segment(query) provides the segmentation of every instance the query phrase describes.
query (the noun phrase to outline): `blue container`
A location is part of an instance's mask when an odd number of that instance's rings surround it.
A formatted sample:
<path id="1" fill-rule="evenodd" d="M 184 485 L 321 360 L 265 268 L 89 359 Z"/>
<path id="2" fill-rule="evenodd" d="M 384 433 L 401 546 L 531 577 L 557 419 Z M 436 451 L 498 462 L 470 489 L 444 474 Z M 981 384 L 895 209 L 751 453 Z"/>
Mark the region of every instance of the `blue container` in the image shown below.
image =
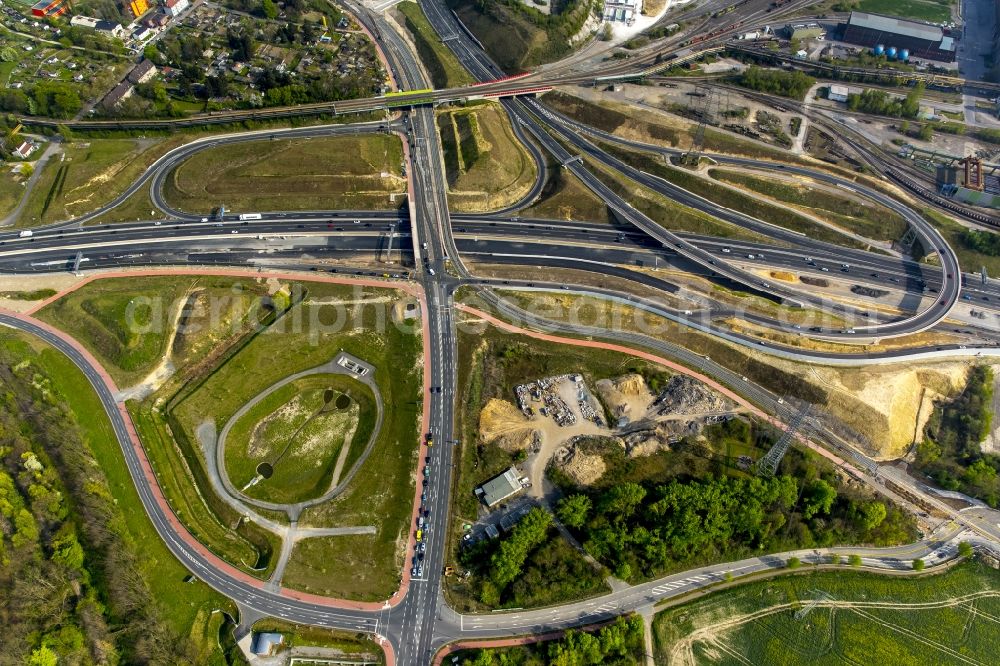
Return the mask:
<path id="1" fill-rule="evenodd" d="M 897 55 L 897 50 L 895 46 L 890 46 L 886 52 L 887 57 L 891 60 L 896 59 Z"/>
<path id="2" fill-rule="evenodd" d="M 885 50 L 885 46 L 881 44 L 877 44 L 874 49 L 874 53 L 876 56 L 880 56 L 884 54 Z"/>
<path id="3" fill-rule="evenodd" d="M 910 58 L 910 54 L 909 50 L 904 48 L 899 51 L 899 60 L 906 62 Z"/>

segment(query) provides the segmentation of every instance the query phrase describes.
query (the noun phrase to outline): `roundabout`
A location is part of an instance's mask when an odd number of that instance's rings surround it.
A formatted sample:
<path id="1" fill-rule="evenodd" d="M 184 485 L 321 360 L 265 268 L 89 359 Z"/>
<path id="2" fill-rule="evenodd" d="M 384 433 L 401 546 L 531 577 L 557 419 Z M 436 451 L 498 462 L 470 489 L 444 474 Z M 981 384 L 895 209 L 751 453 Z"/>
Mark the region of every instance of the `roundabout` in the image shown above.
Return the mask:
<path id="1" fill-rule="evenodd" d="M 367 457 L 379 434 L 383 417 L 382 398 L 371 376 L 373 368 L 359 359 L 342 353 L 330 362 L 283 378 L 262 391 L 237 410 L 222 428 L 216 444 L 216 461 L 223 487 L 233 497 L 259 508 L 286 512 L 293 521 L 302 509 L 328 501 L 341 492 Z M 359 375 L 340 363 L 349 360 L 369 370 Z"/>

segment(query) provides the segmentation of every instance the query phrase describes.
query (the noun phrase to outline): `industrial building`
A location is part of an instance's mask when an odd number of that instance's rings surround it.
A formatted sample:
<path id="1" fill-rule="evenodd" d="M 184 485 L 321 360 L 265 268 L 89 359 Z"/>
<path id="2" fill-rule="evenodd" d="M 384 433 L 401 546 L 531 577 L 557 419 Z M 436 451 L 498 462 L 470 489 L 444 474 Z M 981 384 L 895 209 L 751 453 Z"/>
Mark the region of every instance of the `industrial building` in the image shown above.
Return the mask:
<path id="1" fill-rule="evenodd" d="M 834 84 L 829 87 L 828 97 L 831 101 L 842 102 L 847 102 L 850 91 L 848 87 L 840 84 Z"/>
<path id="2" fill-rule="evenodd" d="M 852 11 L 849 20 L 843 26 L 841 32 L 841 41 L 873 48 L 881 47 L 888 53 L 900 53 L 907 50 L 909 56 L 942 62 L 954 62 L 956 58 L 956 44 L 955 37 L 945 32 L 941 27 L 927 23 L 863 12 Z"/>
<path id="3" fill-rule="evenodd" d="M 522 490 L 522 486 L 519 480 L 517 469 L 512 466 L 501 474 L 485 482 L 475 489 L 475 494 L 485 503 L 487 507 L 492 508 Z"/>
<path id="4" fill-rule="evenodd" d="M 786 38 L 792 41 L 800 41 L 806 39 L 814 39 L 825 35 L 825 29 L 817 23 L 813 22 L 812 23 L 788 24 L 784 27 L 784 34 Z"/>

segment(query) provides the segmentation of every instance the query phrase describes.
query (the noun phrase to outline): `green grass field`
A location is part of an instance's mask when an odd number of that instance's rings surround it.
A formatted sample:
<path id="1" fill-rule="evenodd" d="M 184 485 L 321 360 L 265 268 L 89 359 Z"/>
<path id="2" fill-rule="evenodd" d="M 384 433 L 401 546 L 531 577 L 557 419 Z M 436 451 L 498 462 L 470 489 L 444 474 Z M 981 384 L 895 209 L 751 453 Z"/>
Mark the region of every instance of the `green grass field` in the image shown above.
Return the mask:
<path id="1" fill-rule="evenodd" d="M 577 220 L 607 223 L 610 215 L 607 205 L 592 193 L 573 173 L 561 168 L 560 164 L 549 157 L 547 168 L 547 179 L 539 199 L 530 207 L 522 211 L 524 216 L 545 219 Z"/>
<path id="2" fill-rule="evenodd" d="M 951 7 L 954 0 L 862 0 L 857 9 L 864 12 L 870 12 L 911 19 L 939 23 L 951 20 Z"/>
<path id="3" fill-rule="evenodd" d="M 851 571 L 811 572 L 746 583 L 658 613 L 653 626 L 658 663 L 679 663 L 692 658 L 696 661 L 731 664 L 762 663 L 772 664 L 917 663 L 952 664 L 993 663 L 1000 658 L 1000 630 L 996 618 L 1000 610 L 1000 574 L 984 565 L 966 562 L 945 573 L 911 579 Z M 837 607 L 809 606 L 812 600 L 826 600 Z"/>
<path id="4" fill-rule="evenodd" d="M 444 44 L 427 19 L 419 5 L 415 2 L 406 1 L 398 4 L 397 9 L 403 15 L 406 27 L 413 39 L 421 60 L 431 78 L 431 85 L 436 88 L 446 88 L 462 86 L 472 82 L 471 76 L 448 47 Z"/>
<path id="5" fill-rule="evenodd" d="M 9 169 L 4 169 L 0 174 L 0 217 L 6 216 L 9 213 L 17 206 L 24 194 L 25 188 L 21 181 L 25 180 L 19 176 L 16 179 Z"/>
<path id="6" fill-rule="evenodd" d="M 346 376 L 326 374 L 306 377 L 276 389 L 236 421 L 227 438 L 225 461 L 230 478 L 236 488 L 242 488 L 257 476 L 258 465 L 265 462 L 272 467 L 273 475 L 243 490 L 247 495 L 262 500 L 280 503 L 292 503 L 320 496 L 329 489 L 334 468 L 343 446 L 353 450 L 366 444 L 375 420 L 374 399 L 368 387 Z M 350 402 L 346 408 L 338 409 L 335 403 L 340 395 Z"/>
<path id="7" fill-rule="evenodd" d="M 457 212 L 481 212 L 505 207 L 515 202 L 529 191 L 536 178 L 536 170 L 534 162 L 512 132 L 507 116 L 498 104 L 488 103 L 440 112 L 437 118 L 449 186 L 449 207 Z"/>
<path id="8" fill-rule="evenodd" d="M 390 209 L 400 206 L 407 185 L 401 174 L 402 146 L 397 136 L 375 135 L 266 140 L 219 146 L 198 152 L 173 170 L 164 185 L 164 195 L 171 205 L 186 210 L 203 212 L 219 203 L 234 211 L 267 210 Z"/>
<path id="9" fill-rule="evenodd" d="M 177 315 L 189 294 L 200 293 L 206 316 L 190 323 L 186 334 L 179 337 L 174 343 L 186 345 L 187 355 L 175 360 L 178 366 L 194 361 L 190 352 L 193 347 L 202 354 L 239 321 L 254 315 L 256 298 L 264 294 L 261 289 L 229 278 L 186 276 L 159 277 L 102 279 L 95 281 L 46 306 L 37 314 L 40 318 L 73 335 L 91 351 L 121 388 L 143 379 L 167 354 Z"/>
<path id="10" fill-rule="evenodd" d="M 301 540 L 296 544 L 281 581 L 284 586 L 312 593 L 363 601 L 381 601 L 389 598 L 398 588 L 400 582 L 399 573 L 403 562 L 394 560 L 394 567 L 373 566 L 373 563 L 388 564 L 384 551 L 395 552 L 395 545 L 384 543 L 378 535 L 344 535 L 346 536 L 317 537 Z"/>
<path id="11" fill-rule="evenodd" d="M 259 632 L 278 632 L 285 635 L 285 645 L 290 648 L 311 646 L 333 648 L 347 654 L 353 660 L 363 660 L 367 663 L 378 664 L 384 663 L 384 654 L 380 646 L 373 642 L 369 634 L 355 633 L 293 623 L 275 618 L 266 618 L 253 624 L 253 630 Z"/>
<path id="12" fill-rule="evenodd" d="M 142 401 L 130 401 L 129 408 L 164 492 L 180 519 L 193 534 L 227 561 L 256 575 L 265 575 L 273 567 L 278 538 L 243 520 L 210 490 L 197 429 L 206 420 L 220 427 L 249 399 L 285 376 L 329 361 L 342 348 L 376 365 L 375 379 L 387 404 L 395 406 L 384 423 L 382 433 L 369 460 L 346 493 L 342 505 L 355 508 L 363 518 L 347 515 L 348 524 L 379 525 L 381 541 L 371 561 L 380 575 L 395 577 L 396 540 L 408 521 L 417 441 L 420 387 L 420 337 L 391 323 L 388 310 L 400 295 L 395 290 L 308 283 L 274 285 L 272 292 L 263 281 L 204 277 L 154 278 L 95 281 L 45 309 L 52 322 L 80 338 L 115 375 L 116 346 L 106 350 L 95 343 L 93 318 L 112 331 L 121 326 L 122 305 L 142 294 L 162 294 L 165 313 L 176 312 L 184 304 L 184 330 L 170 345 L 176 373 L 157 391 Z M 164 313 L 165 323 L 157 338 L 161 358 L 175 319 Z M 359 424 L 355 437 L 366 442 L 373 425 L 374 409 Z M 344 468 L 349 470 L 364 448 L 352 446 Z M 107 310 L 91 308 L 92 315 L 83 310 L 82 302 L 100 303 Z M 322 518 L 333 523 L 342 518 L 339 507 Z M 148 365 L 160 360 L 151 351 L 142 358 Z M 285 312 L 285 317 L 274 320 L 274 312 Z M 357 400 L 367 399 L 359 390 Z"/>
<path id="13" fill-rule="evenodd" d="M 63 146 L 64 158 L 56 156 L 49 160 L 31 193 L 18 221 L 18 226 L 34 226 L 72 218 L 90 211 L 108 202 L 120 193 L 152 162 L 181 140 L 122 138 L 76 140 Z"/>
<path id="14" fill-rule="evenodd" d="M 232 602 L 199 581 L 183 583 L 188 571 L 168 550 L 148 519 L 125 463 L 121 450 L 100 402 L 85 376 L 62 354 L 25 335 L 6 330 L 0 332 L 0 344 L 16 352 L 28 362 L 36 364 L 51 380 L 55 394 L 68 405 L 80 427 L 81 433 L 107 480 L 109 489 L 123 517 L 128 534 L 137 548 L 141 548 L 141 575 L 149 587 L 163 617 L 176 635 L 189 637 L 196 649 L 195 663 L 213 663 L 221 654 L 218 642 L 219 630 L 224 618 L 223 614 L 212 612 L 218 609 L 235 613 Z"/>

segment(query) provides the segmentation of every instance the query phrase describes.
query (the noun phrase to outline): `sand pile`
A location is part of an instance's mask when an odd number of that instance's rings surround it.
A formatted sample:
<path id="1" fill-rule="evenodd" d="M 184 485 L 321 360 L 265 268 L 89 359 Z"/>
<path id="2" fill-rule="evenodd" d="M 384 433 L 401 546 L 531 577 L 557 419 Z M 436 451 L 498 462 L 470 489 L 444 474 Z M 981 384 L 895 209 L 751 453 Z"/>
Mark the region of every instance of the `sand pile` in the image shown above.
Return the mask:
<path id="1" fill-rule="evenodd" d="M 534 440 L 534 430 L 525 416 L 517 407 L 508 401 L 492 398 L 487 403 L 480 414 L 479 429 L 479 436 L 482 441 L 496 444 L 508 451 L 514 451 L 528 448 Z"/>
<path id="2" fill-rule="evenodd" d="M 626 416 L 631 420 L 638 420 L 646 414 L 654 397 L 650 392 L 642 376 L 635 373 L 631 373 L 613 380 L 599 380 L 596 385 L 597 389 L 614 416 Z"/>
<path id="3" fill-rule="evenodd" d="M 588 454 L 573 448 L 570 454 L 557 463 L 558 467 L 579 486 L 588 486 L 599 480 L 606 470 L 606 465 L 601 455 Z"/>

